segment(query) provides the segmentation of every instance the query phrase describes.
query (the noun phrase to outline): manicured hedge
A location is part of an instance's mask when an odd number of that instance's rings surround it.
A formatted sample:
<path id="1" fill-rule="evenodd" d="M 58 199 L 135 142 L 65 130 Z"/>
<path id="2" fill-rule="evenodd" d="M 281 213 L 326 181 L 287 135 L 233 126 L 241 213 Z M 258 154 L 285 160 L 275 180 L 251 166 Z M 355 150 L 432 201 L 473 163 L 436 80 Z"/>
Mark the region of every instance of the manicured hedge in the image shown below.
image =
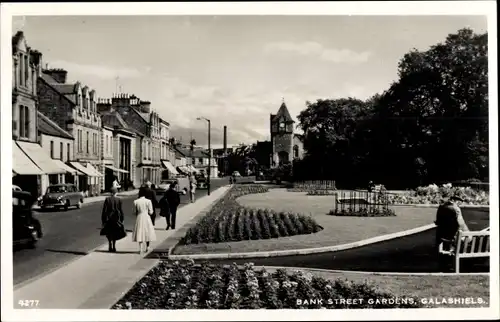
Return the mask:
<path id="1" fill-rule="evenodd" d="M 233 186 L 230 191 L 213 206 L 211 210 L 192 227 L 187 232 L 185 236 L 179 241 L 179 245 L 184 245 L 206 243 L 216 243 L 236 241 L 266 239 L 315 233 L 323 229 L 311 217 L 299 214 L 291 213 L 278 212 L 266 209 L 253 209 L 241 206 L 237 203 L 236 198 L 246 194 L 261 193 L 266 193 L 268 189 L 260 185 L 244 185 L 240 186 Z"/>
<path id="2" fill-rule="evenodd" d="M 362 208 L 360 209 L 348 209 L 340 210 L 334 211 L 336 210 L 331 210 L 328 215 L 340 216 L 363 217 L 385 217 L 396 216 L 395 211 L 389 208 Z"/>
<path id="3" fill-rule="evenodd" d="M 164 261 L 160 263 L 144 277 L 121 299 L 111 309 L 288 309 L 317 309 L 321 308 L 334 309 L 383 308 L 417 308 L 422 306 L 419 298 L 408 296 L 395 296 L 386 292 L 382 292 L 365 283 L 361 284 L 339 279 L 332 281 L 298 271 L 291 273 L 281 269 L 271 273 L 264 269 L 256 270 L 250 262 L 241 267 L 234 265 L 214 265 L 205 263 L 198 265 L 191 261 L 181 263 Z M 357 303 L 349 303 L 346 299 L 358 299 Z M 311 303 L 304 304 L 303 300 L 309 300 Z"/>

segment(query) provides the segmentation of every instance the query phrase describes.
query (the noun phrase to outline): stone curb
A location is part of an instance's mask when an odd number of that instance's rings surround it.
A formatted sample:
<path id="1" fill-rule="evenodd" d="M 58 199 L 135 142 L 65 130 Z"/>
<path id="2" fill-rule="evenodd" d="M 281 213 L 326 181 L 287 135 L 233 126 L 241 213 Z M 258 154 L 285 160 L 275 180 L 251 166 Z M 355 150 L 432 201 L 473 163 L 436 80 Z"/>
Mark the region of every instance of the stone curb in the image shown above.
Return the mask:
<path id="1" fill-rule="evenodd" d="M 425 208 L 436 208 L 440 205 L 438 204 L 389 204 L 389 206 L 402 207 L 406 207 Z M 485 209 L 489 209 L 490 207 L 490 205 L 460 205 L 460 207 L 461 209 L 466 208 L 472 208 Z"/>
<path id="2" fill-rule="evenodd" d="M 219 197 L 200 211 L 181 227 L 175 230 L 175 232 L 159 245 L 148 254 L 148 258 L 157 258 L 161 259 L 163 256 L 159 255 L 166 252 L 169 257 L 175 248 L 180 240 L 185 236 L 187 231 L 192 227 L 195 226 L 201 217 L 205 216 L 220 199 L 224 198 L 231 189 L 233 185 L 230 185 L 228 189 Z M 166 247 L 162 249 L 159 247 L 166 243 L 174 245 L 168 248 L 166 251 Z"/>
<path id="3" fill-rule="evenodd" d="M 428 225 L 400 232 L 383 235 L 351 243 L 339 245 L 314 248 L 296 249 L 290 250 L 272 251 L 237 253 L 198 254 L 188 255 L 173 255 L 169 252 L 168 260 L 178 260 L 197 259 L 201 260 L 216 259 L 231 259 L 254 258 L 276 257 L 281 256 L 301 255 L 331 252 L 346 250 L 380 242 L 418 233 L 435 228 L 435 224 Z"/>
<path id="4" fill-rule="evenodd" d="M 293 271 L 297 270 L 302 271 L 321 272 L 330 273 L 353 274 L 365 275 L 386 276 L 489 276 L 490 273 L 452 273 L 437 272 L 421 273 L 417 273 L 387 272 L 378 272 L 360 271 L 338 270 L 319 269 L 315 268 L 292 267 L 276 266 L 254 265 L 254 267 L 263 267 L 267 269 L 284 269 L 288 271 Z"/>

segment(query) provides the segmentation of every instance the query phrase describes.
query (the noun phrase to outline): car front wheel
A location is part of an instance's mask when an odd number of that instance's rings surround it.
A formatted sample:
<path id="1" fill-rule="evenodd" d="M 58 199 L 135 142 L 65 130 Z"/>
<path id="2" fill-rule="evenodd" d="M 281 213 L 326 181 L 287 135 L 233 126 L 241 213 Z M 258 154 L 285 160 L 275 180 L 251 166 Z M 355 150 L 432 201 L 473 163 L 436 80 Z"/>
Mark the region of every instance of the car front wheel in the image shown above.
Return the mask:
<path id="1" fill-rule="evenodd" d="M 83 201 L 84 200 L 79 200 L 76 206 L 77 209 L 80 209 L 82 205 Z"/>

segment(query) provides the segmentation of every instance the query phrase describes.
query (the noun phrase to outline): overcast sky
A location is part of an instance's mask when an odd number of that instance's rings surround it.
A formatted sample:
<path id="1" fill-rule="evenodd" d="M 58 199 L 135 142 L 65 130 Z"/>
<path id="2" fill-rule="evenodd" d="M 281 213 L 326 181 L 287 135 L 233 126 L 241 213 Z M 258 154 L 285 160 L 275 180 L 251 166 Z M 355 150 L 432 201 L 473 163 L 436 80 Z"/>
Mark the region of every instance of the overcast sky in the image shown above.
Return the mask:
<path id="1" fill-rule="evenodd" d="M 269 139 L 269 114 L 277 112 L 283 97 L 294 119 L 304 107 L 307 100 L 313 101 L 319 98 L 352 97 L 365 99 L 388 88 L 389 84 L 396 79 L 398 60 L 412 48 L 424 49 L 445 39 L 448 34 L 467 26 L 478 32 L 486 32 L 486 18 L 477 16 L 200 16 L 31 16 L 14 18 L 12 31 L 23 30 L 29 46 L 42 52 L 44 62 L 51 68 L 66 68 L 70 81 L 79 81 L 95 89 L 99 97 L 108 98 L 117 90 L 117 80 L 122 91 L 152 102 L 152 107 L 171 124 L 171 134 L 187 144 L 192 136 L 202 146 L 207 143 L 206 124 L 195 119 L 200 115 L 212 120 L 212 145 L 217 148 L 222 142 L 222 127 L 228 125 L 228 141 L 230 145 Z"/>

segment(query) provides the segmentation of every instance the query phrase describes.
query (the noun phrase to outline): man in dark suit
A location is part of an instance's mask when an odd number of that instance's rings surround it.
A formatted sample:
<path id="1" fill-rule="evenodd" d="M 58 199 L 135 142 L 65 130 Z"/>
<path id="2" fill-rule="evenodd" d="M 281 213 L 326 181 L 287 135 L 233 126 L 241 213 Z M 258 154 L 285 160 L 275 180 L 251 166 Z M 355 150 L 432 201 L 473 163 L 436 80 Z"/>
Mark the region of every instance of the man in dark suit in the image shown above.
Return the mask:
<path id="1" fill-rule="evenodd" d="M 147 187 L 148 191 L 146 198 L 150 200 L 152 200 L 151 201 L 153 205 L 153 214 L 151 215 L 150 216 L 154 227 L 155 223 L 156 213 L 156 208 L 160 207 L 159 206 L 155 191 L 152 188 L 151 190 L 151 185 L 152 185 L 150 181 L 147 181 L 145 185 Z"/>
<path id="2" fill-rule="evenodd" d="M 177 191 L 177 182 L 172 182 L 174 183 L 171 183 L 169 188 L 165 193 L 165 198 L 167 202 L 164 204 L 168 204 L 169 209 L 168 214 L 168 218 L 166 215 L 167 225 L 167 229 L 171 228 L 175 230 L 176 220 L 176 215 L 177 209 L 180 203 L 180 198 L 179 193 L 181 193 Z"/>

